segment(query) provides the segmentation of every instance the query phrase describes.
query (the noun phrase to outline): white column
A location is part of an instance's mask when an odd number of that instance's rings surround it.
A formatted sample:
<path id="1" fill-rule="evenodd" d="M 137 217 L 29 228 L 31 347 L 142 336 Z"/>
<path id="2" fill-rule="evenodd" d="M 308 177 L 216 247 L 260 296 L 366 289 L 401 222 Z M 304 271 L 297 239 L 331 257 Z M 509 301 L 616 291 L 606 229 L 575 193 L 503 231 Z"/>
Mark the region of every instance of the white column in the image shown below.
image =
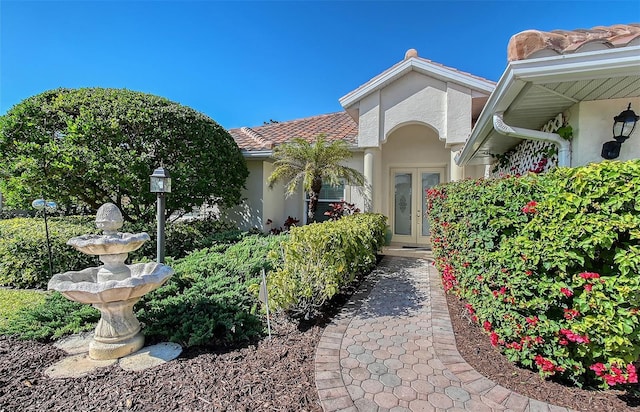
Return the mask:
<path id="1" fill-rule="evenodd" d="M 375 153 L 375 149 L 369 148 L 365 149 L 364 156 L 364 165 L 365 187 L 365 210 L 369 212 L 373 211 L 374 185 L 374 171 L 375 163 L 374 159 Z"/>
<path id="2" fill-rule="evenodd" d="M 450 181 L 464 180 L 464 169 L 463 167 L 459 167 L 455 162 L 455 157 L 457 153 L 457 151 L 451 150 L 450 163 L 450 172 L 449 170 Z"/>

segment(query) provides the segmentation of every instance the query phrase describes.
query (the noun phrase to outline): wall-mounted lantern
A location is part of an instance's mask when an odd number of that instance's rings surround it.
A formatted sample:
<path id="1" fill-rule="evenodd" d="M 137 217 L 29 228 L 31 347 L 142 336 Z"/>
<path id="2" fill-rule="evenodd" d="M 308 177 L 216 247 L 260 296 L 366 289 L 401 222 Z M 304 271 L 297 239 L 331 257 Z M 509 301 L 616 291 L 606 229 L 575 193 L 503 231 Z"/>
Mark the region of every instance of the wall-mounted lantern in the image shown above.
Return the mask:
<path id="1" fill-rule="evenodd" d="M 165 241 L 165 193 L 171 193 L 171 179 L 168 170 L 162 167 L 159 167 L 154 170 L 152 175 L 150 175 L 150 192 L 157 193 L 157 263 L 164 263 L 165 253 L 164 249 Z"/>
<path id="2" fill-rule="evenodd" d="M 614 117 L 614 122 L 612 131 L 614 140 L 610 141 L 604 143 L 602 149 L 601 156 L 606 159 L 614 159 L 619 157 L 621 145 L 628 139 L 634 130 L 637 123 L 640 118 L 631 108 L 631 103 L 629 103 L 627 110 L 623 111 L 619 115 Z"/>

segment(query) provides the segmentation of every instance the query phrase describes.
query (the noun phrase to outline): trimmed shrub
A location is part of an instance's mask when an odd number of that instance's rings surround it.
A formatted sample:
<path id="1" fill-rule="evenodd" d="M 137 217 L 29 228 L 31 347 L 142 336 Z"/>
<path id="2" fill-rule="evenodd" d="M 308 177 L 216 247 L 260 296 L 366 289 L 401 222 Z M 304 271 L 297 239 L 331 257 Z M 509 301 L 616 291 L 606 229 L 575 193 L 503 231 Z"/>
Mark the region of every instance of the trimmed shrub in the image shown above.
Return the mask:
<path id="1" fill-rule="evenodd" d="M 434 252 L 445 290 L 466 300 L 470 318 L 483 326 L 494 345 L 500 347 L 510 360 L 537 370 L 544 376 L 552 375 L 580 386 L 597 384 L 605 388 L 613 385 L 637 382 L 637 371 L 633 364 L 640 356 L 640 207 L 640 159 L 626 162 L 605 162 L 577 168 L 559 168 L 547 174 L 489 180 L 470 180 L 442 185 L 428 191 L 428 204 Z"/>
<path id="2" fill-rule="evenodd" d="M 229 224 L 215 219 L 193 219 L 174 222 L 166 226 L 165 239 L 165 255 L 178 259 L 182 258 L 192 251 L 209 247 L 219 244 L 232 244 L 241 240 L 244 234 Z M 145 259 L 155 259 L 156 255 L 157 233 L 157 224 L 141 224 L 125 223 L 122 230 L 130 233 L 147 232 L 151 238 L 139 249 L 129 254 L 129 259 L 133 261 Z"/>
<path id="3" fill-rule="evenodd" d="M 320 310 L 327 301 L 353 283 L 357 276 L 371 269 L 376 263 L 376 253 L 384 243 L 386 224 L 386 217 L 379 214 L 356 214 L 337 220 L 291 228 L 289 240 L 283 243 L 283 263 L 269 274 L 268 287 L 270 302 L 275 308 L 283 310 L 293 317 L 303 317 L 307 319 L 317 316 Z"/>
<path id="4" fill-rule="evenodd" d="M 28 340 L 49 341 L 70 334 L 93 330 L 100 317 L 99 311 L 91 306 L 78 303 L 69 300 L 56 291 L 48 294 L 43 302 L 36 305 L 23 308 L 5 324 L 0 324 L 0 334 L 15 336 L 21 339 Z"/>
<path id="5" fill-rule="evenodd" d="M 0 220 L 0 285 L 24 288 L 46 288 L 49 278 L 49 265 L 45 226 L 42 218 L 14 218 L 16 219 Z M 84 218 L 50 218 L 48 222 L 52 259 L 53 273 L 71 270 L 79 270 L 100 264 L 95 256 L 84 255 L 65 243 L 71 238 L 83 234 L 94 233 L 98 230 Z"/>

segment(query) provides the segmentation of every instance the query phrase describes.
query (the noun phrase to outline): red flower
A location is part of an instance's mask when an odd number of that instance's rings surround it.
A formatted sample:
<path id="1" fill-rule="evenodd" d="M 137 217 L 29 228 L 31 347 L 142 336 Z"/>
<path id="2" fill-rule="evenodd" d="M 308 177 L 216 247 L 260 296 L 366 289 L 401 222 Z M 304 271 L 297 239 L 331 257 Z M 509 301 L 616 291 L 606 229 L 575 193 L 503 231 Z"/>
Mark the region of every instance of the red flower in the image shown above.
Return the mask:
<path id="1" fill-rule="evenodd" d="M 465 306 L 465 307 L 471 315 L 472 314 L 475 312 L 475 311 L 472 305 L 467 303 Z"/>
<path id="2" fill-rule="evenodd" d="M 488 332 L 491 331 L 492 328 L 492 324 L 489 322 L 484 320 L 483 325 L 484 330 Z"/>
<path id="3" fill-rule="evenodd" d="M 578 311 L 574 309 L 564 309 L 564 318 L 568 320 L 571 320 L 575 318 L 580 315 L 579 311 Z"/>
<path id="4" fill-rule="evenodd" d="M 582 343 L 587 344 L 591 343 L 587 335 L 580 335 L 568 329 L 562 329 L 559 331 L 560 339 L 560 340 L 564 340 L 564 338 L 569 341 L 577 343 Z"/>
<path id="5" fill-rule="evenodd" d="M 530 201 L 521 209 L 523 213 L 527 214 L 532 213 L 532 214 L 537 212 L 536 208 L 537 204 L 538 203 L 534 201 Z"/>
<path id="6" fill-rule="evenodd" d="M 583 272 L 578 275 L 584 279 L 595 279 L 600 278 L 600 275 L 598 273 L 588 272 Z"/>
<path id="7" fill-rule="evenodd" d="M 567 288 L 561 288 L 560 291 L 562 293 L 567 297 L 571 297 L 573 295 L 573 291 Z"/>
<path id="8" fill-rule="evenodd" d="M 593 285 L 591 284 L 585 284 L 584 286 L 584 290 L 588 292 L 590 292 L 592 289 Z"/>
<path id="9" fill-rule="evenodd" d="M 499 335 L 494 331 L 493 333 L 492 331 L 490 337 L 492 346 L 497 346 L 497 345 L 499 342 Z"/>
<path id="10" fill-rule="evenodd" d="M 534 317 L 527 317 L 526 320 L 527 323 L 533 326 L 536 326 L 539 320 L 537 316 L 532 316 Z"/>
<path id="11" fill-rule="evenodd" d="M 606 370 L 606 369 L 605 365 L 599 362 L 600 363 L 596 363 L 590 366 L 589 369 L 593 370 L 596 374 L 596 375 L 600 377 L 603 376 L 603 375 Z"/>
<path id="12" fill-rule="evenodd" d="M 562 371 L 565 369 L 561 367 L 556 367 L 551 360 L 545 358 L 540 355 L 536 355 L 535 360 L 536 365 L 537 365 L 545 372 L 551 372 L 551 374 L 555 373 L 555 371 Z"/>
<path id="13" fill-rule="evenodd" d="M 630 363 L 631 364 L 628 364 L 626 368 L 628 376 L 628 382 L 631 383 L 638 383 L 638 377 L 636 369 L 634 365 Z"/>

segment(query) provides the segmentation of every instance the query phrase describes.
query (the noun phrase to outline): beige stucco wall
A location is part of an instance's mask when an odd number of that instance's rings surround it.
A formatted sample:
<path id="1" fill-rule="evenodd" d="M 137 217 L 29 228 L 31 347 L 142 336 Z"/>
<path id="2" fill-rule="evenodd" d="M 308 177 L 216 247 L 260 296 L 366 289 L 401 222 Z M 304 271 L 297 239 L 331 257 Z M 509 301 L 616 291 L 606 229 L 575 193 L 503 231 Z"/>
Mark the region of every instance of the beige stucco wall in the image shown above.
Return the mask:
<path id="1" fill-rule="evenodd" d="M 245 183 L 246 187 L 243 191 L 242 195 L 244 199 L 241 204 L 233 208 L 226 209 L 220 213 L 223 220 L 232 222 L 238 226 L 241 230 L 248 230 L 254 228 L 258 228 L 262 229 L 263 221 L 263 187 L 265 184 L 266 176 L 264 176 L 262 160 L 247 160 L 246 163 L 249 171 L 249 175 Z"/>
<path id="2" fill-rule="evenodd" d="M 582 102 L 572 107 L 568 112 L 569 121 L 574 131 L 574 139 L 572 143 L 572 161 L 571 166 L 575 167 L 594 162 L 600 162 L 604 160 L 601 156 L 602 145 L 606 142 L 613 140 L 612 130 L 613 118 L 626 109 L 631 102 L 631 109 L 640 114 L 640 98 L 631 98 Z M 621 161 L 640 158 L 640 126 L 636 126 L 636 128 L 631 136 L 621 147 L 620 156 L 617 160 Z"/>
<path id="3" fill-rule="evenodd" d="M 383 88 L 368 95 L 359 102 L 359 127 L 358 146 L 363 147 L 379 147 L 381 143 L 385 141 L 394 130 L 409 123 L 418 123 L 427 124 L 437 131 L 437 136 L 449 146 L 464 143 L 471 130 L 471 124 L 472 90 L 458 85 L 438 80 L 416 72 L 412 71 Z"/>

